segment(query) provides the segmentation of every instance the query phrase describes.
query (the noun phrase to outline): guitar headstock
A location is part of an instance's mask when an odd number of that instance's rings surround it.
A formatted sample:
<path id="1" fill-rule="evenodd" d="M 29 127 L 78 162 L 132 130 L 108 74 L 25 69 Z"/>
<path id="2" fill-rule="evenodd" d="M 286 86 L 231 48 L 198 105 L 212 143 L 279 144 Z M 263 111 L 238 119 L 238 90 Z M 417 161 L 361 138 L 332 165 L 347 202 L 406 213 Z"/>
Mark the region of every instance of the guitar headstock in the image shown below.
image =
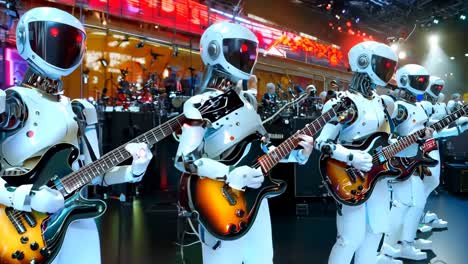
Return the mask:
<path id="1" fill-rule="evenodd" d="M 198 108 L 203 118 L 213 123 L 232 112 L 244 106 L 244 103 L 240 97 L 235 90 L 229 89 L 224 93 L 209 99 L 203 103 L 204 104 Z"/>
<path id="2" fill-rule="evenodd" d="M 356 114 L 355 108 L 353 103 L 351 99 L 347 97 L 342 97 L 340 103 L 336 104 L 333 108 L 336 114 L 337 118 L 340 123 L 345 123 L 350 121 L 353 120 Z"/>

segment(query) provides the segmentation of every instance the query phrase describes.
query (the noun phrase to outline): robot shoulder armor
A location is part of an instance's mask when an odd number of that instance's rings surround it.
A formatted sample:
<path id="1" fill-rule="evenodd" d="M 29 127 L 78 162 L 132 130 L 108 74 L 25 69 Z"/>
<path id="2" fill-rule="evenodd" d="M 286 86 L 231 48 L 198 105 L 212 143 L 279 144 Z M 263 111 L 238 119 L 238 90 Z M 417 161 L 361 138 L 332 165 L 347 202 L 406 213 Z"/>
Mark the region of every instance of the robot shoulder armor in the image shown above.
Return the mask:
<path id="1" fill-rule="evenodd" d="M 96 109 L 91 103 L 86 100 L 82 99 L 75 99 L 70 103 L 72 103 L 72 107 L 75 114 L 79 117 L 84 117 L 84 122 L 85 120 L 87 125 L 97 124 L 98 122 L 97 114 Z"/>

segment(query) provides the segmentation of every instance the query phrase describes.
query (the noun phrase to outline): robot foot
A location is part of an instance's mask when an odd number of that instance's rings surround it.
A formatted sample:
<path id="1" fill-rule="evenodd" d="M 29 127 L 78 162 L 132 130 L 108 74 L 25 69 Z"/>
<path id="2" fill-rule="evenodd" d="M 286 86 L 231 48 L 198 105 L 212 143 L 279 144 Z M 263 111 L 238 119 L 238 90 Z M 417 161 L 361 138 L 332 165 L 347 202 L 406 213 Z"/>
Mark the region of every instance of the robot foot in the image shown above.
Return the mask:
<path id="1" fill-rule="evenodd" d="M 419 231 L 423 233 L 430 232 L 432 231 L 432 226 L 425 224 L 420 224 L 418 228 Z"/>
<path id="2" fill-rule="evenodd" d="M 403 264 L 403 261 L 394 259 L 393 258 L 386 255 L 380 254 L 377 256 L 377 260 L 376 264 Z"/>
<path id="3" fill-rule="evenodd" d="M 431 250 L 432 248 L 432 242 L 431 240 L 421 239 L 417 239 L 416 241 L 415 239 L 414 246 L 415 248 L 421 250 Z"/>
<path id="4" fill-rule="evenodd" d="M 401 246 L 401 253 L 400 258 L 408 259 L 413 260 L 422 260 L 427 259 L 427 254 L 424 252 L 420 251 L 420 250 L 415 248 L 412 243 L 408 244 L 405 244 Z"/>
<path id="5" fill-rule="evenodd" d="M 401 253 L 400 246 L 398 245 L 392 246 L 386 243 L 384 243 L 380 251 L 382 255 L 384 255 L 389 256 L 393 258 L 397 258 L 400 257 Z"/>
<path id="6" fill-rule="evenodd" d="M 438 217 L 436 213 L 430 212 L 428 212 L 424 215 L 423 220 L 423 224 L 427 225 L 433 228 L 439 229 L 443 229 L 448 227 L 448 222 L 443 220 Z"/>

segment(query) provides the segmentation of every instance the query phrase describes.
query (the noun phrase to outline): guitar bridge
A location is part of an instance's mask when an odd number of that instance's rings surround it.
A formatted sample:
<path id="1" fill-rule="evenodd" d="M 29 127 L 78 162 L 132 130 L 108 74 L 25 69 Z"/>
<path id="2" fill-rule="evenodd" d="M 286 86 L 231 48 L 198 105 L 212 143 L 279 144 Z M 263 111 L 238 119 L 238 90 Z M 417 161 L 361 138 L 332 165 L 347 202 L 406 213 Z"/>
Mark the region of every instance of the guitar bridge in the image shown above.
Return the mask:
<path id="1" fill-rule="evenodd" d="M 226 184 L 221 188 L 222 195 L 223 195 L 226 199 L 231 206 L 233 206 L 237 204 L 237 198 L 235 194 L 233 193 L 231 188 Z"/>
<path id="2" fill-rule="evenodd" d="M 24 234 L 26 231 L 26 229 L 20 218 L 21 214 L 18 214 L 18 211 L 17 211 L 12 208 L 6 208 L 5 210 L 5 214 L 6 214 L 11 223 L 15 228 L 19 235 L 20 234 Z"/>

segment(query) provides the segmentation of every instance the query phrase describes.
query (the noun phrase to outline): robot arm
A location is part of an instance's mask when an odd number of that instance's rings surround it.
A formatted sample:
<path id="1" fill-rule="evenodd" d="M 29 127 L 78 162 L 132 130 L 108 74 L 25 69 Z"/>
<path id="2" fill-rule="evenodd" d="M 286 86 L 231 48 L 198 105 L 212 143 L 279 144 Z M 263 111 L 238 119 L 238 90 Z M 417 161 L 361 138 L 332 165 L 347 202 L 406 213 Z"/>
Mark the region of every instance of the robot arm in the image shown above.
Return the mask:
<path id="1" fill-rule="evenodd" d="M 315 143 L 315 148 L 329 155 L 334 159 L 344 162 L 360 170 L 364 171 L 368 171 L 372 166 L 372 157 L 367 153 L 362 151 L 356 150 L 351 150 L 346 148 L 340 144 L 336 144 L 337 139 L 340 132 L 342 128 L 343 124 L 339 123 L 336 119 L 332 119 L 329 123 L 325 125 Z M 329 111 L 327 110 L 331 108 L 333 102 L 329 101 L 324 105 L 323 112 Z"/>
<path id="2" fill-rule="evenodd" d="M 429 119 L 427 123 L 427 125 L 431 125 L 440 120 L 433 118 L 434 110 L 433 104 L 428 101 L 422 101 L 420 104 L 423 109 L 425 110 L 426 114 L 427 115 Z"/>
<path id="3" fill-rule="evenodd" d="M 33 185 L 32 184 L 15 187 L 10 186 L 0 177 L 0 204 L 22 211 L 31 211 L 32 209 L 39 212 L 48 213 L 54 213 L 63 208 L 64 206 L 64 198 L 60 192 L 49 188 L 45 186 L 40 187 L 36 192 L 32 190 Z"/>
<path id="4" fill-rule="evenodd" d="M 443 130 L 434 132 L 433 137 L 436 138 L 443 138 L 457 136 L 463 133 L 468 129 L 468 118 L 466 117 L 462 117 L 456 121 L 457 126 L 456 127 L 448 128 L 443 129 Z"/>
<path id="5" fill-rule="evenodd" d="M 132 165 L 122 166 L 115 167 L 103 175 L 98 177 L 93 180 L 92 184 L 100 184 L 106 186 L 128 182 L 140 182 L 152 157 L 152 153 L 147 145 L 143 143 L 130 143 L 125 148 L 133 157 Z M 81 159 L 85 165 L 100 157 L 100 151 L 98 145 L 98 140 L 96 128 L 96 124 L 98 123 L 96 110 L 93 105 L 85 100 L 77 99 L 72 102 L 74 111 L 78 118 L 83 135 L 83 142 Z"/>
<path id="6" fill-rule="evenodd" d="M 311 153 L 314 147 L 313 142 L 314 141 L 312 137 L 305 135 L 299 135 L 299 136 L 302 140 L 299 144 L 299 145 L 304 148 L 299 150 L 294 150 L 286 157 L 281 160 L 280 163 L 291 163 L 293 162 L 301 164 L 299 165 L 304 165 L 308 160 Z M 273 146 L 269 146 L 269 147 L 264 146 L 264 152 L 267 153 L 272 151 L 277 147 Z"/>

